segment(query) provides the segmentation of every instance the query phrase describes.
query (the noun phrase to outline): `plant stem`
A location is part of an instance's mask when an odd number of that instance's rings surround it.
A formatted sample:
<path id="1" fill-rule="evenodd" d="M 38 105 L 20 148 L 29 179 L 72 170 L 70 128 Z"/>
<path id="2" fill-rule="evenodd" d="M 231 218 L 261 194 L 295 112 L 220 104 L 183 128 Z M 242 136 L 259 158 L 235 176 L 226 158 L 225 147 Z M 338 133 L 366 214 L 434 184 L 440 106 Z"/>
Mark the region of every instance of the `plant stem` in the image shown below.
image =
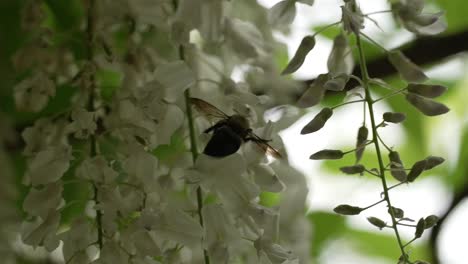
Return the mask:
<path id="1" fill-rule="evenodd" d="M 362 208 L 362 211 L 366 210 L 381 203 L 385 201 L 385 199 L 383 199 L 370 205 L 366 207 Z"/>
<path id="2" fill-rule="evenodd" d="M 388 94 L 384 96 L 373 101 L 375 103 L 380 101 L 391 97 L 402 93 L 408 88 L 405 88 L 407 87 L 403 88 Z"/>
<path id="3" fill-rule="evenodd" d="M 87 53 L 87 59 L 89 64 L 94 65 L 94 40 L 95 12 L 95 0 L 89 0 L 88 4 L 87 13 L 86 41 Z M 94 102 L 95 100 L 94 95 L 96 91 L 96 83 L 94 71 L 92 71 L 90 75 L 90 86 L 88 92 L 89 92 L 88 111 L 93 112 L 95 111 L 94 106 Z M 98 241 L 99 249 L 102 250 L 103 246 L 102 211 L 98 209 L 96 211 L 96 223 L 98 231 Z M 97 142 L 96 137 L 93 133 L 90 137 L 90 157 L 95 157 L 97 154 Z M 93 199 L 96 205 L 98 204 L 98 189 L 97 185 L 93 182 L 93 187 L 94 195 Z"/>
<path id="4" fill-rule="evenodd" d="M 192 109 L 190 102 L 190 91 L 188 88 L 184 93 L 187 116 L 189 128 L 190 138 L 190 145 L 192 156 L 193 163 L 195 164 L 198 154 L 196 138 L 195 128 L 193 120 Z M 199 185 L 196 191 L 197 199 L 197 210 L 199 218 L 199 222 L 202 227 L 204 227 L 204 223 L 202 214 L 203 202 L 203 194 L 200 186 Z M 183 46 L 181 44 L 179 47 L 179 56 L 181 60 L 185 60 L 185 55 Z M 205 264 L 209 264 L 210 262 L 208 253 L 204 248 L 203 251 Z"/>
<path id="5" fill-rule="evenodd" d="M 383 161 L 382 154 L 380 148 L 378 137 L 377 125 L 375 119 L 373 105 L 373 100 L 371 96 L 369 85 L 369 77 L 367 69 L 365 57 L 361 42 L 360 35 L 356 34 L 357 47 L 359 52 L 360 66 L 365 93 L 365 99 L 368 106 L 373 136 L 373 143 L 374 143 L 380 171 L 382 185 L 384 192 L 384 198 L 387 203 L 388 208 L 392 208 L 391 202 L 389 194 L 386 180 L 385 175 L 385 167 Z M 408 258 L 401 240 L 397 225 L 397 222 L 393 212 L 393 210 L 389 210 L 392 222 L 392 227 L 395 233 L 395 235 L 405 263 L 409 263 Z"/>
<path id="6" fill-rule="evenodd" d="M 358 102 L 362 102 L 366 101 L 364 99 L 360 99 L 358 100 L 350 101 L 339 104 L 332 107 L 331 108 L 331 109 L 335 109 L 342 106 L 349 104 L 358 103 Z"/>

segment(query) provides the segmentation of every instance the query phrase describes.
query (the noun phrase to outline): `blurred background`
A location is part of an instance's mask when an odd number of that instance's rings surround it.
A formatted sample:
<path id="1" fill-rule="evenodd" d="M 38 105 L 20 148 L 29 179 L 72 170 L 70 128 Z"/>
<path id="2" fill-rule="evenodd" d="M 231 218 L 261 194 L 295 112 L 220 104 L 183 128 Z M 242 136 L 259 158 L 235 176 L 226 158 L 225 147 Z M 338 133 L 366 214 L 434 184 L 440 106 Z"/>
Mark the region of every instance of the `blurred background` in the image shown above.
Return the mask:
<path id="1" fill-rule="evenodd" d="M 448 114 L 438 117 L 424 117 L 397 97 L 379 104 L 377 110 L 379 114 L 392 109 L 407 113 L 409 119 L 402 125 L 391 125 L 382 130 L 382 136 L 387 143 L 399 151 L 405 163 L 410 164 L 429 155 L 436 155 L 446 158 L 444 165 L 424 175 L 415 183 L 392 190 L 391 196 L 393 201 L 414 219 L 433 214 L 440 216 L 443 222 L 431 232 L 428 232 L 412 246 L 412 254 L 436 264 L 439 258 L 441 264 L 468 264 L 468 252 L 465 248 L 468 243 L 468 160 L 467 94 L 468 84 L 468 58 L 465 53 L 468 49 L 468 20 L 466 16 L 468 0 L 427 0 L 429 10 L 445 10 L 448 30 L 439 36 L 431 38 L 417 38 L 397 25 L 388 12 L 371 16 L 379 25 L 367 21 L 364 32 L 387 49 L 401 47 L 404 53 L 423 68 L 433 83 L 442 84 L 448 87 L 448 91 L 440 100 L 452 109 Z M 323 162 L 309 160 L 310 154 L 325 148 L 353 149 L 357 130 L 361 123 L 353 122 L 353 117 L 360 114 L 361 108 L 353 105 L 340 108 L 325 128 L 316 133 L 303 136 L 298 133 L 306 123 L 319 111 L 319 107 L 308 109 L 300 119 L 289 128 L 281 132 L 292 165 L 306 176 L 309 188 L 307 216 L 312 226 L 311 255 L 315 263 L 325 264 L 366 263 L 379 264 L 394 263 L 399 252 L 391 231 L 378 231 L 366 221 L 365 216 L 386 217 L 385 208 L 368 210 L 364 215 L 353 217 L 344 217 L 334 214 L 332 209 L 339 204 L 367 205 L 380 198 L 381 186 L 379 181 L 368 176 L 359 177 L 341 174 L 338 169 L 350 160 Z M 21 155 L 23 144 L 17 140 L 22 130 L 38 116 L 15 111 L 12 88 L 20 77 L 13 70 L 12 57 L 27 37 L 21 33 L 18 17 L 22 1 L 0 1 L 0 138 L 4 145 L 0 152 L 0 246 L 0 257 L 13 247 L 18 255 L 19 263 L 35 263 L 47 254 L 38 250 L 32 255 L 30 249 L 20 244 L 15 233 L 22 217 L 21 206 L 27 189 L 21 183 L 26 164 Z M 283 68 L 294 53 L 304 35 L 308 35 L 327 25 L 340 20 L 340 6 L 343 2 L 336 0 L 316 0 L 314 6 L 298 5 L 297 14 L 291 29 L 273 33 L 276 39 L 285 44 L 284 49 L 276 54 L 279 68 Z M 331 28 L 318 37 L 316 47 L 308 56 L 304 65 L 292 77 L 301 82 L 306 82 L 327 71 L 326 61 L 331 48 L 333 38 L 339 33 L 338 28 Z M 75 23 L 78 15 L 73 11 L 75 7 L 62 1 L 49 0 L 50 4 L 60 10 L 64 29 Z M 361 0 L 363 13 L 368 13 L 389 10 L 388 2 L 384 0 Z M 387 59 L 378 49 L 366 45 L 366 54 L 376 73 L 380 64 Z M 394 72 L 383 71 L 379 77 L 397 87 L 402 87 L 402 83 L 395 78 Z M 370 147 L 363 158 L 363 163 L 375 164 L 374 154 Z M 403 239 L 407 241 L 413 237 L 413 229 L 403 229 Z M 268 9 L 279 0 L 257 0 Z M 244 80 L 241 68 L 232 77 L 238 81 Z M 54 100 L 58 104 L 66 104 L 66 101 Z M 66 98 L 63 93 L 56 96 Z"/>

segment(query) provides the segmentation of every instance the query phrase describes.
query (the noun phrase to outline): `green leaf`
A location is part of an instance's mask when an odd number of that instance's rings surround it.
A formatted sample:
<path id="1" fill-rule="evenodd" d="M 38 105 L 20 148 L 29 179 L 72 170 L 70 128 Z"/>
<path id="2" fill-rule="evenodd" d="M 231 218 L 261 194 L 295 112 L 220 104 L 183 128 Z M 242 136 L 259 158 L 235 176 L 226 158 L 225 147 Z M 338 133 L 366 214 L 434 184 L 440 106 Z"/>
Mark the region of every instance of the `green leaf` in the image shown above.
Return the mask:
<path id="1" fill-rule="evenodd" d="M 315 0 L 296 0 L 297 2 L 305 4 L 311 6 L 313 5 Z"/>
<path id="2" fill-rule="evenodd" d="M 450 111 L 448 107 L 443 104 L 437 102 L 418 95 L 413 93 L 408 93 L 406 96 L 406 100 L 419 110 L 422 113 L 428 116 L 432 116 L 441 115 L 446 113 Z"/>
<path id="3" fill-rule="evenodd" d="M 296 52 L 291 60 L 284 70 L 282 71 L 282 75 L 294 73 L 296 71 L 300 68 L 309 52 L 314 48 L 316 41 L 315 43 L 315 38 L 316 37 L 308 35 L 310 36 L 305 36 L 302 40 Z"/>
<path id="4" fill-rule="evenodd" d="M 280 193 L 266 192 L 261 192 L 260 195 L 260 200 L 259 204 L 268 207 L 273 207 L 279 205 L 279 204 L 281 200 L 281 195 Z"/>
<path id="5" fill-rule="evenodd" d="M 346 231 L 346 238 L 350 240 L 350 242 L 353 246 L 353 249 L 362 254 L 372 257 L 376 257 L 380 259 L 387 259 L 391 263 L 395 263 L 395 258 L 401 254 L 399 247 L 395 243 L 395 237 L 392 233 L 388 235 L 383 232 L 371 232 L 351 229 Z M 411 254 L 412 258 L 429 258 L 430 254 L 429 247 L 425 243 L 420 243 L 412 245 L 411 250 Z"/>
<path id="6" fill-rule="evenodd" d="M 175 164 L 183 153 L 187 151 L 184 141 L 183 133 L 181 131 L 177 131 L 171 136 L 171 140 L 170 144 L 164 144 L 160 145 L 155 149 L 151 152 L 163 163 L 168 164 Z"/>
<path id="7" fill-rule="evenodd" d="M 358 207 L 345 204 L 341 204 L 334 208 L 333 211 L 338 214 L 347 215 L 357 215 L 365 209 Z"/>
<path id="8" fill-rule="evenodd" d="M 96 75 L 97 79 L 99 83 L 98 87 L 99 87 L 101 91 L 101 95 L 104 100 L 109 102 L 111 99 L 115 91 L 120 87 L 122 79 L 122 76 L 117 72 L 112 71 L 108 70 L 99 70 Z"/>
<path id="9" fill-rule="evenodd" d="M 462 0 L 449 0 L 451 1 L 443 0 L 435 0 L 436 5 L 447 13 L 445 14 L 448 26 L 446 33 L 450 33 L 452 34 L 456 32 L 460 32 L 466 30 L 468 27 L 468 21 L 466 18 L 466 10 L 468 10 L 468 1 Z"/>
<path id="10" fill-rule="evenodd" d="M 391 63 L 397 70 L 404 79 L 409 82 L 413 82 L 417 83 L 426 81 L 428 78 L 420 68 L 406 57 L 402 52 L 397 50 L 395 51 L 390 51 L 388 54 L 388 58 Z"/>
<path id="11" fill-rule="evenodd" d="M 333 112 L 334 111 L 330 108 L 326 107 L 321 110 L 306 126 L 304 126 L 300 133 L 303 135 L 315 132 L 319 130 L 324 126 L 328 119 L 332 116 Z"/>
<path id="12" fill-rule="evenodd" d="M 322 150 L 315 153 L 310 156 L 310 159 L 316 160 L 327 159 L 341 159 L 344 155 L 344 153 L 340 150 L 336 150 L 324 149 L 326 150 Z"/>
<path id="13" fill-rule="evenodd" d="M 345 218 L 335 214 L 326 212 L 312 212 L 307 217 L 312 227 L 313 232 L 310 251 L 313 257 L 318 257 L 321 252 L 328 242 L 341 235 L 345 233 L 346 229 Z"/>
<path id="14" fill-rule="evenodd" d="M 328 39 L 332 40 L 338 35 L 341 33 L 341 27 L 337 25 L 331 26 L 328 24 L 324 25 L 314 26 L 312 29 L 313 32 L 320 32 L 320 34 L 319 35 Z"/>

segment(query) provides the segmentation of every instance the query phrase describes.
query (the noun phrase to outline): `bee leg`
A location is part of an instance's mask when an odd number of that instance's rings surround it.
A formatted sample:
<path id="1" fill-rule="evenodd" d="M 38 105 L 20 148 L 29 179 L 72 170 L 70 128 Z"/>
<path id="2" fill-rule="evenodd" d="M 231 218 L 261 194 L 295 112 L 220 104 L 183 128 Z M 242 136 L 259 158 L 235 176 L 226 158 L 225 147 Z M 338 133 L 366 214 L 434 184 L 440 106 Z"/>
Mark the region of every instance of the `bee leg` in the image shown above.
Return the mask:
<path id="1" fill-rule="evenodd" d="M 251 137 L 245 137 L 244 140 L 245 142 L 252 141 L 259 141 L 265 143 L 271 142 L 272 141 L 271 139 L 269 140 L 259 138 Z"/>
<path id="2" fill-rule="evenodd" d="M 204 129 L 204 133 L 209 133 L 214 130 L 216 130 L 223 126 L 226 123 L 219 121 L 221 122 L 219 122 L 205 130 Z"/>
<path id="3" fill-rule="evenodd" d="M 214 125 L 208 128 L 209 129 L 204 130 L 204 133 L 209 133 L 215 129 L 216 127 L 216 125 Z"/>

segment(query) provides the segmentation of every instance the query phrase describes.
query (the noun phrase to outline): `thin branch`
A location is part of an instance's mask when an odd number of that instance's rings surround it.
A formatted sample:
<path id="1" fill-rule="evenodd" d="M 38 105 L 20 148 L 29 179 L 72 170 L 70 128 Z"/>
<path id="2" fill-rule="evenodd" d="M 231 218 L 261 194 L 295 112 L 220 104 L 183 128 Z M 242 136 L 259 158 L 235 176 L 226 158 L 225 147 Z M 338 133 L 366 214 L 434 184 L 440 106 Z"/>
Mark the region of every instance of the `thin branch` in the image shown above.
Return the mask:
<path id="1" fill-rule="evenodd" d="M 376 123 L 373 106 L 373 101 L 370 90 L 369 83 L 369 74 L 367 68 L 365 56 L 362 43 L 361 42 L 361 38 L 359 34 L 356 34 L 356 43 L 358 47 L 359 55 L 360 67 L 362 79 L 363 85 L 364 83 L 365 98 L 368 106 L 371 125 L 373 136 L 373 143 L 374 143 L 380 171 L 381 177 L 382 186 L 385 194 L 384 198 L 387 203 L 387 208 L 392 208 L 392 206 L 389 194 L 386 180 L 385 175 L 385 167 L 383 161 L 382 155 L 378 138 L 377 124 Z M 392 222 L 392 229 L 394 230 L 397 241 L 401 252 L 404 259 L 405 263 L 409 262 L 407 255 L 405 252 L 400 236 L 397 225 L 397 222 L 393 210 L 389 210 Z"/>
<path id="2" fill-rule="evenodd" d="M 87 57 L 88 63 L 94 65 L 94 57 L 95 21 L 95 0 L 89 0 L 88 4 L 87 13 L 86 41 L 87 53 Z M 94 96 L 96 92 L 96 81 L 94 72 L 92 72 L 90 78 L 89 96 L 88 105 L 88 111 L 93 112 L 95 111 L 94 106 L 95 100 Z M 102 213 L 100 209 L 96 209 L 96 221 L 98 232 L 98 241 L 99 249 L 102 250 L 103 246 L 103 238 L 102 217 Z M 93 133 L 90 137 L 90 157 L 95 157 L 97 154 L 97 142 L 96 137 Z M 98 204 L 99 196 L 97 184 L 93 182 L 93 188 L 94 194 L 93 199 L 96 205 Z"/>

